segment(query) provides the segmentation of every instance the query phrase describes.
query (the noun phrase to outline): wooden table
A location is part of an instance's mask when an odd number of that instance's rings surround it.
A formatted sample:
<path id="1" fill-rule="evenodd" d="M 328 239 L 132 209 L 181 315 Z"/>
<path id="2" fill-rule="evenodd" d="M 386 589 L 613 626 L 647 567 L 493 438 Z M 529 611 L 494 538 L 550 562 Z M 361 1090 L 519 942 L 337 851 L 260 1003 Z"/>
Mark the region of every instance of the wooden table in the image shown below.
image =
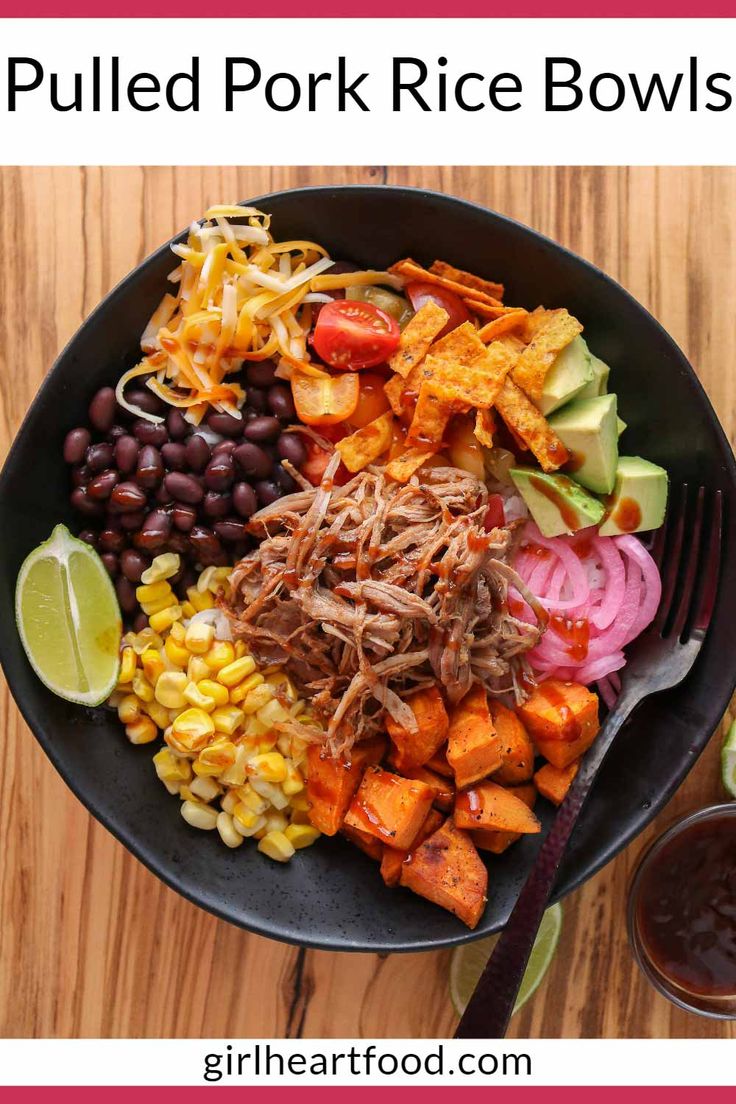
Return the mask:
<path id="1" fill-rule="evenodd" d="M 247 934 L 195 908 L 158 882 L 85 812 L 44 758 L 3 685 L 0 754 L 0 1036 L 187 1036 L 268 1037 L 448 1036 L 455 1024 L 447 985 L 449 954 L 444 952 L 380 958 L 298 950 Z M 152 249 L 215 202 L 226 202 L 289 186 L 334 182 L 399 183 L 443 190 L 481 202 L 547 233 L 611 273 L 658 317 L 694 363 L 728 432 L 736 428 L 736 337 L 733 302 L 736 295 L 736 171 L 729 169 L 472 169 L 365 169 L 1 169 L 0 212 L 5 261 L 0 268 L 1 333 L 0 352 L 0 436 L 4 454 L 32 397 L 57 353 L 102 296 Z M 646 835 L 565 902 L 565 923 L 557 955 L 542 989 L 513 1022 L 511 1034 L 519 1037 L 736 1036 L 736 1027 L 682 1014 L 653 992 L 634 966 L 626 941 L 624 915 L 628 877 L 643 844 L 677 816 L 723 797 L 718 776 L 718 736 L 713 740 L 692 774 Z"/>

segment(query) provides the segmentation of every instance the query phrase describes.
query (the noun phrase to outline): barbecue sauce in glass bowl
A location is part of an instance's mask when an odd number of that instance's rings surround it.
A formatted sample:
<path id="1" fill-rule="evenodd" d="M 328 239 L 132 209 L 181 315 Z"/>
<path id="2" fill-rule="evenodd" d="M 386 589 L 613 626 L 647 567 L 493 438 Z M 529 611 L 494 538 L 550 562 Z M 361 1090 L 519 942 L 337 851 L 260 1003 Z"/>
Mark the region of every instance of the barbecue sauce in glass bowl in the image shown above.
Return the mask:
<path id="1" fill-rule="evenodd" d="M 724 1018 L 736 1018 L 736 805 L 721 805 L 696 813 L 672 827 L 647 851 L 633 878 L 629 904 L 629 932 L 637 960 L 651 982 L 669 999 L 694 1012 Z"/>

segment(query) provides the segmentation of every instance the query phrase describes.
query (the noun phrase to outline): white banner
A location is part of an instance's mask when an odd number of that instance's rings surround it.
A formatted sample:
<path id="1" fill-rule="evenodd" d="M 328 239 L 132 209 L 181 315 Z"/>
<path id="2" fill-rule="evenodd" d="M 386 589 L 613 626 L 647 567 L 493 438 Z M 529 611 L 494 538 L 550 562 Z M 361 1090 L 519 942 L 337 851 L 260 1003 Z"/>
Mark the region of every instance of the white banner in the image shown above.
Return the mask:
<path id="1" fill-rule="evenodd" d="M 500 1041 L 372 1040 L 56 1040 L 0 1040 L 0 1067 L 3 1085 L 187 1085 L 210 1084 L 251 1086 L 256 1085 L 491 1085 L 728 1086 L 734 1083 L 732 1048 L 719 1040 L 515 1040 Z"/>
<path id="2" fill-rule="evenodd" d="M 736 163 L 733 119 L 736 107 L 736 20 L 114 20 L 3 20 L 0 59 L 1 162 L 7 164 L 682 164 Z"/>

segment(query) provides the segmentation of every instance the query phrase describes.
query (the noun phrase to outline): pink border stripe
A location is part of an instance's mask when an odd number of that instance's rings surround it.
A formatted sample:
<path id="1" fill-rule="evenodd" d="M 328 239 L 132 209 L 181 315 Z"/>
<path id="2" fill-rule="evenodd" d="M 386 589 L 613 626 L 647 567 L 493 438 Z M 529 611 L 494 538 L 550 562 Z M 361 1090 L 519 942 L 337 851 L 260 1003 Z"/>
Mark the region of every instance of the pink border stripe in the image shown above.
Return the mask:
<path id="1" fill-rule="evenodd" d="M 318 18 L 396 18 L 413 17 L 436 18 L 488 18 L 496 15 L 526 18 L 646 18 L 724 18 L 736 16 L 736 0 L 602 0 L 595 4 L 588 0 L 521 0 L 509 7 L 476 0 L 462 0 L 452 5 L 445 0 L 321 0 L 317 14 Z M 202 4 L 196 0 L 113 0 L 103 5 L 92 0 L 29 0 L 21 6 L 14 0 L 0 0 L 0 18 L 30 17 L 127 18 L 203 18 Z M 256 18 L 261 17 L 302 18 L 310 14 L 299 0 L 273 0 L 267 5 L 246 0 L 214 0 L 208 9 L 207 18 Z"/>
<path id="2" fill-rule="evenodd" d="M 490 1077 L 488 1087 L 462 1087 L 462 1104 L 494 1104 L 591 1104 L 620 1104 L 624 1093 L 631 1104 L 692 1104 L 695 1095 L 708 1104 L 732 1104 L 734 1089 L 724 1087 L 554 1087 L 516 1087 L 494 1084 Z M 140 1104 L 200 1104 L 204 1093 L 213 1091 L 213 1085 L 184 1087 L 15 1087 L 2 1089 L 3 1104 L 98 1104 L 130 1104 L 132 1093 Z M 360 1104 L 372 1104 L 378 1093 L 389 1104 L 406 1104 L 408 1095 L 419 1104 L 431 1097 L 431 1104 L 457 1102 L 459 1085 L 426 1087 L 340 1086 L 299 1086 L 300 1100 L 305 1104 L 322 1104 L 326 1095 L 335 1100 L 344 1101 L 346 1093 Z M 292 1084 L 276 1087 L 261 1086 L 217 1087 L 218 1099 L 229 1092 L 228 1100 L 243 1102 L 250 1093 L 257 1093 L 258 1100 L 270 1104 L 292 1104 L 297 1080 Z"/>

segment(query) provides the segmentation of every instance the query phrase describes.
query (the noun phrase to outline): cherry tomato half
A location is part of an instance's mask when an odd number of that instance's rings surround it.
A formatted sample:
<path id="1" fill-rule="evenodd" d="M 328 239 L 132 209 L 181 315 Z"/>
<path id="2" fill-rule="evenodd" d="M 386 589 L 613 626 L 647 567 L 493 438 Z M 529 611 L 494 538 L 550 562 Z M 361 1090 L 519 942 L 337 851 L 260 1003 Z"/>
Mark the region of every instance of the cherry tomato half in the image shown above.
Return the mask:
<path id="1" fill-rule="evenodd" d="M 292 393 L 297 415 L 304 424 L 315 426 L 329 426 L 346 421 L 353 413 L 356 408 L 359 397 L 359 380 L 357 376 L 342 374 L 335 376 L 309 376 L 301 372 L 294 372 L 291 381 Z"/>
<path id="2" fill-rule="evenodd" d="M 324 472 L 332 455 L 313 441 L 308 439 L 304 442 L 307 450 L 307 457 L 300 470 L 302 475 L 314 486 L 318 486 L 321 482 Z M 335 486 L 342 486 L 353 477 L 344 464 L 340 463 L 333 478 Z"/>
<path id="3" fill-rule="evenodd" d="M 449 318 L 447 324 L 437 337 L 441 337 L 470 319 L 471 315 L 464 303 L 454 292 L 428 282 L 417 281 L 406 284 L 405 291 L 415 311 L 419 310 L 427 301 L 433 301 L 448 312 Z"/>
<path id="4" fill-rule="evenodd" d="M 498 494 L 491 494 L 488 499 L 486 512 L 484 518 L 484 528 L 489 532 L 494 528 L 504 526 L 505 522 L 504 506 L 503 497 Z"/>
<path id="5" fill-rule="evenodd" d="M 360 374 L 360 389 L 357 406 L 349 418 L 350 426 L 357 428 L 362 428 L 390 409 L 389 401 L 384 390 L 386 378 L 376 373 L 364 372 Z"/>
<path id="6" fill-rule="evenodd" d="M 325 304 L 319 314 L 313 334 L 313 346 L 322 360 L 332 367 L 349 370 L 358 370 L 375 366 L 385 361 L 398 346 L 400 331 L 397 321 L 372 303 L 345 299 Z"/>

